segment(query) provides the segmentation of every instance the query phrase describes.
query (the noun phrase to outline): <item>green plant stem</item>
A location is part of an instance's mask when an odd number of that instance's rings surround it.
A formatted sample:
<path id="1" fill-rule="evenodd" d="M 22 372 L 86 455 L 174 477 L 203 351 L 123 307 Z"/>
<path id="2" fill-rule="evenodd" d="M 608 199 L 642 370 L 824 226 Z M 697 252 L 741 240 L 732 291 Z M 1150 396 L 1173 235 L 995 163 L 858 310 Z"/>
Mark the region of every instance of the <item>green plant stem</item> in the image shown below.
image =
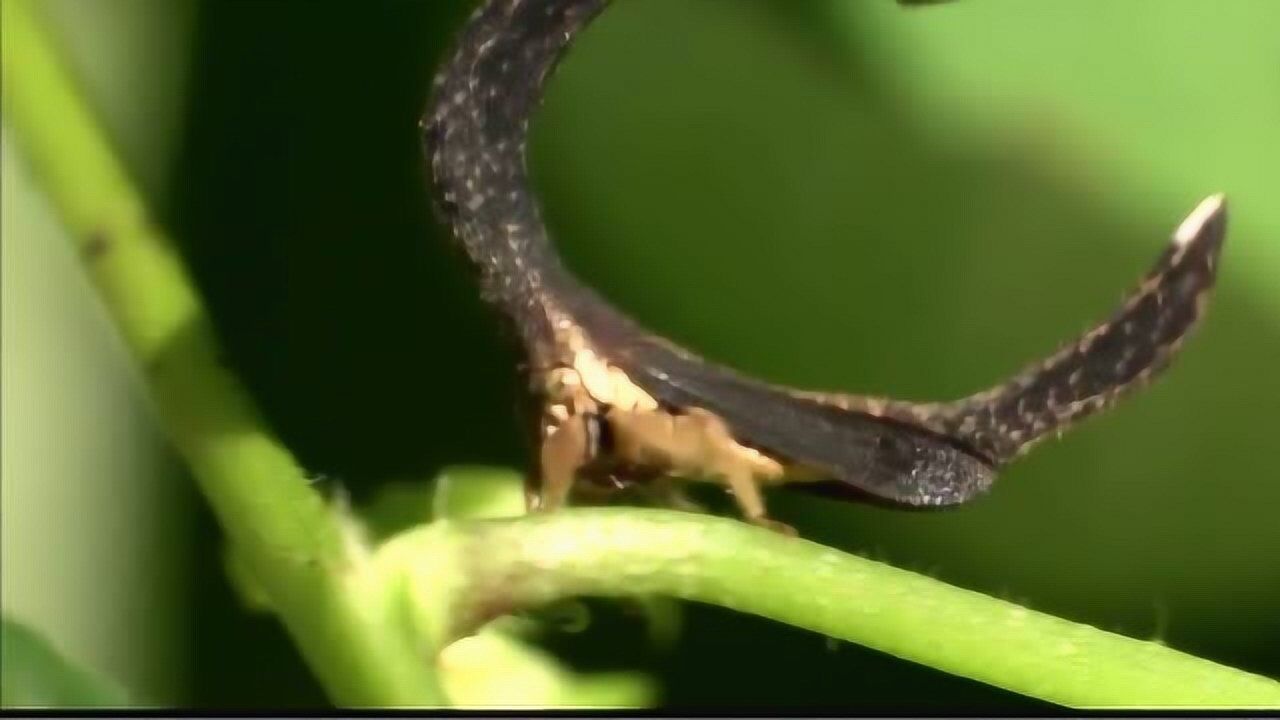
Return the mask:
<path id="1" fill-rule="evenodd" d="M 171 244 L 154 222 L 61 66 L 28 0 L 3 0 L 3 120 L 11 128 L 28 163 L 74 240 L 107 308 L 146 375 L 165 430 L 191 468 L 228 537 L 335 702 L 352 705 L 433 705 L 443 703 L 428 662 L 386 617 L 375 594 L 360 582 L 364 551 L 313 490 L 295 460 L 266 429 L 247 394 L 218 361 L 216 343 L 202 306 Z"/>
<path id="2" fill-rule="evenodd" d="M 665 511 L 630 509 L 575 509 L 511 520 L 439 523 L 401 535 L 386 545 L 387 561 L 403 568 L 417 562 L 413 579 L 423 626 L 449 616 L 449 624 L 423 628 L 442 646 L 498 614 L 575 595 L 618 596 L 666 595 L 723 606 L 804 628 L 1036 698 L 1076 707 L 1280 707 L 1280 682 L 1184 654 L 1157 643 L 1137 640 L 1044 614 L 910 572 L 727 519 Z"/>

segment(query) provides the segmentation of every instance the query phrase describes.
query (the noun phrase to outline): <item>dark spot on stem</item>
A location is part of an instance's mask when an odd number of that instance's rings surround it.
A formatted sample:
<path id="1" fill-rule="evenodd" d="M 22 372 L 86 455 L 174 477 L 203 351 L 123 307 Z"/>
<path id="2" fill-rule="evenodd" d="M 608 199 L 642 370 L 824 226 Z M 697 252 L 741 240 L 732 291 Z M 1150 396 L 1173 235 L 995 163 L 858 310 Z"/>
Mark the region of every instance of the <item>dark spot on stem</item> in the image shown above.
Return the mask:
<path id="1" fill-rule="evenodd" d="M 112 246 L 111 238 L 108 232 L 101 229 L 90 232 L 83 246 L 83 253 L 86 258 L 91 261 L 96 261 L 100 259 L 108 253 Z"/>

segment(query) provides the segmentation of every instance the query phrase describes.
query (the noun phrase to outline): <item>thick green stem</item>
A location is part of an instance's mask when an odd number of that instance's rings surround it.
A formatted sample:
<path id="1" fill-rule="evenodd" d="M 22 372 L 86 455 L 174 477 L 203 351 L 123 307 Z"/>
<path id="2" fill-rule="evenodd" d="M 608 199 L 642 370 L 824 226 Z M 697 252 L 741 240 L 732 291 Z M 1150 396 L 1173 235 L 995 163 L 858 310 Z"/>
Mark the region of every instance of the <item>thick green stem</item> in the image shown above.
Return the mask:
<path id="1" fill-rule="evenodd" d="M 581 509 L 504 521 L 447 522 L 407 533 L 387 544 L 388 559 L 403 567 L 417 561 L 415 584 L 424 609 L 435 608 L 423 622 L 450 617 L 450 625 L 422 628 L 442 644 L 500 613 L 573 595 L 624 596 L 666 595 L 723 606 L 801 627 L 1033 697 L 1076 707 L 1280 707 L 1280 683 L 1185 654 L 1156 643 L 1137 640 L 1044 614 L 910 572 L 727 519 L 664 511 L 633 509 Z"/>
<path id="2" fill-rule="evenodd" d="M 335 701 L 355 705 L 429 705 L 442 703 L 429 663 L 398 631 L 361 580 L 364 548 L 349 540 L 340 518 L 326 507 L 288 451 L 268 432 L 240 383 L 220 366 L 210 324 L 171 244 L 149 216 L 141 198 L 99 131 L 56 57 L 28 0 L 3 0 L 3 113 L 32 171 L 75 240 L 94 283 L 151 386 L 163 424 L 176 447 L 190 465 L 228 537 Z"/>

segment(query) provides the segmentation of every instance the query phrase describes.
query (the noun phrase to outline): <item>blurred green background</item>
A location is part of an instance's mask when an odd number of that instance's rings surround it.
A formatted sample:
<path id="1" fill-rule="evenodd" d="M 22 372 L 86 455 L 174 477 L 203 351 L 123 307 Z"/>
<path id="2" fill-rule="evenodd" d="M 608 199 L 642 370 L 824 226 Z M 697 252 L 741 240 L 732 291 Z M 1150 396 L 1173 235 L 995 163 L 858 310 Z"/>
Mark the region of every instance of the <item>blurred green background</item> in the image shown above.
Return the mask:
<path id="1" fill-rule="evenodd" d="M 956 512 L 914 515 L 775 492 L 773 512 L 808 537 L 1042 610 L 1258 672 L 1280 677 L 1280 473 L 1275 451 L 1280 381 L 1280 5 L 1269 0 L 973 1 L 905 10 L 886 0 L 619 0 L 583 37 L 554 83 L 534 134 L 533 165 L 553 231 L 571 267 L 646 324 L 713 358 L 775 382 L 916 398 L 954 398 L 990 384 L 1101 318 L 1155 256 L 1179 219 L 1209 192 L 1227 192 L 1233 217 L 1210 319 L 1163 382 L 1009 469 L 991 496 Z M 244 376 L 279 435 L 326 484 L 366 501 L 393 480 L 428 478 L 449 463 L 523 464 L 513 354 L 428 212 L 416 128 L 434 65 L 470 2 L 47 0 L 41 5 L 108 131 L 185 254 L 214 314 L 229 364 Z M 324 699 L 273 619 L 243 609 L 224 578 L 218 534 L 176 459 L 164 448 L 140 384 L 6 131 L 3 143 L 3 611 L 42 631 L 59 650 L 124 683 L 142 702 L 234 708 L 316 704 Z M 687 606 L 678 645 L 656 649 L 629 608 L 596 602 L 591 628 L 550 643 L 577 667 L 645 670 L 659 678 L 669 705 L 1035 710 L 1028 700 L 815 635 L 714 608 Z"/>

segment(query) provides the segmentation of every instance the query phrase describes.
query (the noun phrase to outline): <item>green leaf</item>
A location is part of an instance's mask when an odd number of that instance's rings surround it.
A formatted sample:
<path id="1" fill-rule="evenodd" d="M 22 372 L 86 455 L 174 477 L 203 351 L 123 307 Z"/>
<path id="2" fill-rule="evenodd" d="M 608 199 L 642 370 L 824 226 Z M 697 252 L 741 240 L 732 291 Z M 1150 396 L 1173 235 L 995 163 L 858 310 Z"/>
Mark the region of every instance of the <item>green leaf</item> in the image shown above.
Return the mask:
<path id="1" fill-rule="evenodd" d="M 0 623 L 0 707 L 120 707 L 128 704 L 128 695 L 118 684 L 88 669 L 79 667 L 61 655 L 47 640 L 31 629 L 6 617 Z"/>

